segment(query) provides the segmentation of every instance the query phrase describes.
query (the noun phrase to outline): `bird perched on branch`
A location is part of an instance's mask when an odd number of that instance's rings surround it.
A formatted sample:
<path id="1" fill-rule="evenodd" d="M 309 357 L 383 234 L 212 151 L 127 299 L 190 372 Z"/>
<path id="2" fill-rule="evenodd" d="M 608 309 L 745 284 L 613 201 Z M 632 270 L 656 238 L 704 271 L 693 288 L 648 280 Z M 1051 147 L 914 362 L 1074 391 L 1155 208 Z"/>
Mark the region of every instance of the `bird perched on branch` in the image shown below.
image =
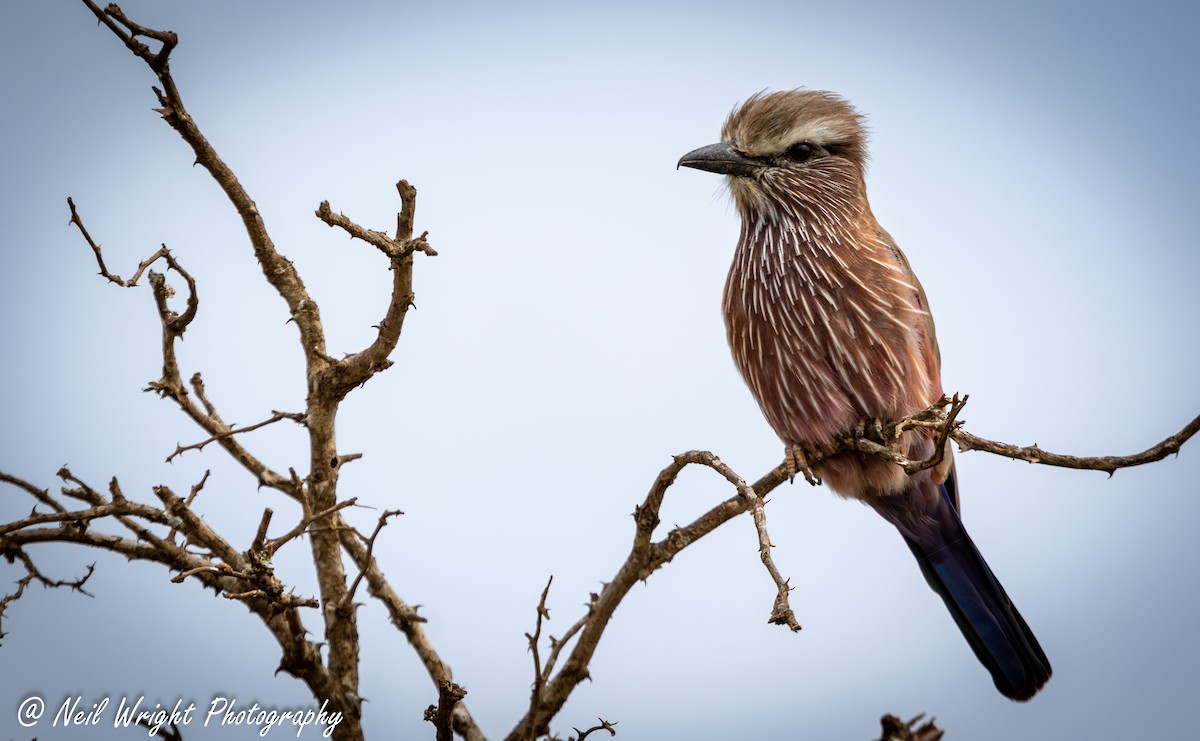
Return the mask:
<path id="1" fill-rule="evenodd" d="M 832 452 L 834 439 L 921 411 L 942 397 L 940 357 L 926 296 L 903 253 L 872 215 L 865 188 L 865 136 L 862 117 L 843 99 L 829 92 L 803 90 L 757 94 L 732 112 L 723 126 L 721 141 L 683 155 L 680 165 L 725 175 L 741 217 L 741 232 L 724 292 L 724 317 L 734 360 L 771 426 L 788 447 L 788 459 L 805 467 L 806 451 Z M 910 476 L 895 463 L 854 451 L 831 454 L 813 468 L 836 493 L 868 504 L 900 531 L 931 587 L 940 595 L 966 639 L 1002 694 L 1015 700 L 1029 700 L 1052 675 L 1047 656 L 966 533 L 958 515 L 958 487 L 948 441 L 942 463 Z M 936 435 L 930 429 L 904 431 L 900 449 L 913 461 L 933 455 Z"/>

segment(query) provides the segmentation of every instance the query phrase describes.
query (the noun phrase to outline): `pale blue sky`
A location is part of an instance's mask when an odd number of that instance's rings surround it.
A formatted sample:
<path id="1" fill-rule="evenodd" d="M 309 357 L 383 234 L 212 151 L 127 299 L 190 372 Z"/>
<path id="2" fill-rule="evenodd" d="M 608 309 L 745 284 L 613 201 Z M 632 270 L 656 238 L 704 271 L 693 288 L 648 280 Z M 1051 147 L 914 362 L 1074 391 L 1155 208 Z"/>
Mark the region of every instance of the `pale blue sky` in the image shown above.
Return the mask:
<path id="1" fill-rule="evenodd" d="M 255 198 L 279 247 L 298 267 L 323 310 L 332 353 L 359 350 L 384 310 L 390 277 L 380 254 L 323 226 L 311 213 L 322 199 L 372 229 L 394 224 L 394 182 L 403 176 L 421 189 L 416 222 L 442 254 L 417 261 L 416 298 L 392 369 L 349 397 L 338 423 L 341 450 L 366 454 L 343 472 L 342 495 L 407 513 L 384 532 L 376 551 L 396 589 L 430 619 L 428 629 L 490 737 L 504 736 L 526 706 L 531 673 L 524 643 L 545 578 L 555 575 L 548 632 L 559 635 L 579 616 L 588 593 L 614 573 L 632 542 L 632 510 L 672 453 L 710 448 L 750 480 L 775 466 L 783 451 L 731 366 L 719 313 L 721 284 L 736 240 L 737 218 L 715 176 L 674 168 L 680 154 L 715 140 L 727 110 L 761 88 L 835 89 L 866 113 L 872 133 L 869 189 L 875 214 L 903 246 L 927 289 L 938 326 L 947 389 L 972 394 L 964 416 L 974 434 L 1076 454 L 1132 453 L 1177 430 L 1197 413 L 1199 251 L 1191 232 L 1200 180 L 1197 11 L 1178 3 L 937 4 L 887 3 L 504 4 L 128 2 L 132 19 L 182 36 L 171 64 L 192 114 Z M 778 489 L 768 510 L 777 565 L 792 581 L 801 634 L 766 624 L 773 597 L 748 518 L 727 525 L 636 588 L 616 615 L 590 673 L 553 727 L 563 735 L 599 716 L 620 722 L 618 739 L 871 738 L 881 714 L 933 713 L 954 739 L 1174 738 L 1193 727 L 1198 694 L 1200 443 L 1176 459 L 1114 475 L 1053 470 L 971 453 L 958 457 L 966 526 L 1051 657 L 1055 675 L 1041 695 L 1020 706 L 1000 697 L 891 527 L 864 508 L 802 485 Z M 71 194 L 114 271 L 124 275 L 165 241 L 199 281 L 201 309 L 180 351 L 185 376 L 200 370 L 225 419 L 247 424 L 303 406 L 304 385 L 294 327 L 259 273 L 235 215 L 174 133 L 152 111 L 151 75 L 77 2 L 9 2 L 0 36 L 4 112 L 0 122 L 0 348 L 1 469 L 49 487 L 62 463 L 97 487 L 116 474 L 127 494 L 149 500 L 154 483 L 184 491 L 211 467 L 199 512 L 246 548 L 265 505 L 285 524 L 295 506 L 263 492 L 214 448 L 163 464 L 175 444 L 203 438 L 171 405 L 139 390 L 159 373 L 157 321 L 148 289 L 121 290 L 98 279 L 89 249 L 66 224 Z M 273 674 L 279 652 L 256 618 L 192 584 L 172 585 L 164 569 L 73 549 L 35 551 L 46 571 L 68 577 L 96 559 L 95 599 L 35 589 L 9 610 L 0 655 L 0 739 L 133 738 L 137 733 L 16 727 L 16 705 L 35 692 L 55 706 L 68 696 L 208 700 L 222 694 L 281 708 L 311 703 L 299 681 Z M 436 698 L 422 669 L 376 604 L 362 609 L 364 724 L 371 738 L 432 738 L 421 711 Z M 663 526 L 688 521 L 730 493 L 710 472 L 687 471 L 668 497 Z M 277 469 L 305 462 L 302 434 L 278 425 L 245 440 Z M 280 576 L 313 593 L 303 544 L 278 559 Z M 248 730 L 187 728 L 186 739 L 257 738 Z M 27 497 L 0 491 L 0 518 L 28 513 Z M 0 586 L 19 573 L 0 563 Z M 366 528 L 376 510 L 351 513 Z"/>

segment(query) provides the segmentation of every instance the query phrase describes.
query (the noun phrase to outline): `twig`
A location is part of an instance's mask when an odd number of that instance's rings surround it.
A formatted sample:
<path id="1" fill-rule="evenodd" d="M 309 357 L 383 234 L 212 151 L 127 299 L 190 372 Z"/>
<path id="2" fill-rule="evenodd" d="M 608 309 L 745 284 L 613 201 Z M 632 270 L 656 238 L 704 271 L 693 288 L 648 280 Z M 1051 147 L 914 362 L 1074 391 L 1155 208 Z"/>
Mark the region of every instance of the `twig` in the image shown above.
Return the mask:
<path id="1" fill-rule="evenodd" d="M 343 604 L 347 606 L 352 605 L 353 598 L 367 570 L 367 566 L 373 559 L 372 555 L 375 542 L 380 532 L 387 525 L 387 520 L 393 517 L 403 515 L 401 510 L 387 510 L 382 513 L 371 536 L 365 539 L 366 548 L 365 563 L 360 569 L 343 599 Z"/>
<path id="2" fill-rule="evenodd" d="M 614 727 L 619 723 L 615 721 L 611 722 L 607 721 L 602 718 L 598 718 L 599 724 L 581 732 L 578 728 L 573 728 L 577 736 L 576 741 L 582 741 L 593 732 L 603 730 L 608 731 L 613 738 L 617 735 Z"/>
<path id="3" fill-rule="evenodd" d="M 454 709 L 458 704 L 468 693 L 464 688 L 448 680 L 438 682 L 439 696 L 438 705 L 431 705 L 425 710 L 424 719 L 435 724 L 437 741 L 452 741 L 454 736 L 453 717 Z"/>
<path id="4" fill-rule="evenodd" d="M 257 599 L 261 599 L 269 601 L 279 609 L 301 607 L 316 608 L 320 606 L 317 598 L 301 598 L 291 594 L 277 594 L 272 590 L 257 588 L 242 592 L 235 593 L 226 592 L 222 595 L 229 600 L 247 601 Z"/>
<path id="5" fill-rule="evenodd" d="M 546 603 L 549 591 L 553 581 L 553 575 L 551 575 L 541 595 L 537 609 L 536 626 L 533 634 L 525 633 L 532 656 L 535 673 L 531 694 L 529 714 L 534 718 L 542 706 L 542 696 L 548 676 L 540 661 L 539 650 L 539 644 L 542 628 L 543 619 L 550 620 L 550 615 Z"/>
<path id="6" fill-rule="evenodd" d="M 265 508 L 262 516 L 254 539 L 251 546 L 251 552 L 261 552 L 265 550 L 265 544 L 266 536 L 274 511 L 270 508 Z"/>
<path id="7" fill-rule="evenodd" d="M 7 634 L 3 630 L 3 618 L 7 607 L 21 598 L 30 584 L 36 582 L 49 589 L 66 588 L 89 597 L 95 597 L 83 587 L 95 572 L 95 562 L 87 567 L 87 572 L 81 577 L 74 579 L 53 580 L 47 577 L 39 570 L 31 558 L 23 549 L 6 546 L 4 538 L 0 538 L 0 557 L 6 558 L 9 562 L 20 561 L 27 574 L 17 581 L 17 587 L 15 591 L 0 598 L 0 640 Z"/>
<path id="8" fill-rule="evenodd" d="M 794 631 L 800 631 L 801 627 L 790 608 L 789 599 L 790 587 L 788 581 L 780 574 L 771 557 L 772 546 L 766 527 L 765 498 L 759 495 L 755 489 L 747 485 L 743 479 L 712 453 L 705 451 L 692 451 L 676 459 L 683 458 L 684 463 L 697 463 L 711 468 L 719 473 L 736 488 L 740 496 L 746 499 L 753 518 L 758 536 L 759 552 L 760 558 L 777 587 L 777 594 L 769 620 L 773 624 L 785 624 Z"/>
<path id="9" fill-rule="evenodd" d="M 735 482 L 742 480 L 710 452 L 693 451 L 675 457 L 654 481 L 644 501 L 634 510 L 635 529 L 634 542 L 630 553 L 615 575 L 589 605 L 589 613 L 563 666 L 547 684 L 542 694 L 541 708 L 526 714 L 506 737 L 507 741 L 524 741 L 548 733 L 549 720 L 557 714 L 574 688 L 588 676 L 588 665 L 614 612 L 633 585 L 649 576 L 685 547 L 730 519 L 751 509 L 756 498 L 739 493 L 714 507 L 689 526 L 674 529 L 661 541 L 655 543 L 650 539 L 660 522 L 658 514 L 665 494 L 685 466 L 694 463 L 712 467 L 728 480 Z M 751 486 L 756 497 L 761 498 L 788 479 L 786 466 L 782 464 Z"/>
<path id="10" fill-rule="evenodd" d="M 231 456 L 254 474 L 261 485 L 271 486 L 295 497 L 299 494 L 289 490 L 284 479 L 271 470 L 232 439 L 233 430 L 224 424 L 205 394 L 199 372 L 193 375 L 191 380 L 204 409 L 197 407 L 191 400 L 181 378 L 175 351 L 175 341 L 180 339 L 196 315 L 199 303 L 195 280 L 170 253 L 165 245 L 149 259 L 144 261 L 133 278 L 126 281 L 110 273 L 104 265 L 100 249 L 85 228 L 72 200 L 68 199 L 72 217 L 70 222 L 76 224 L 95 254 L 103 276 L 112 282 L 125 286 L 132 286 L 147 267 L 158 259 L 166 260 L 168 267 L 184 279 L 188 287 L 187 303 L 183 314 L 178 314 L 170 309 L 168 302 L 173 293 L 164 276 L 151 270 L 149 275 L 152 291 L 162 327 L 161 345 L 163 369 L 161 378 L 148 384 L 146 390 L 174 399 L 182 410 L 213 437 L 198 447 L 217 439 Z M 178 447 L 172 458 L 182 452 Z"/>
<path id="11" fill-rule="evenodd" d="M 144 60 L 154 70 L 160 74 L 165 74 L 169 55 L 178 41 L 177 36 L 172 32 L 162 32 L 140 26 L 127 18 L 118 6 L 110 4 L 102 11 L 90 0 L 83 0 L 101 22 L 120 38 L 133 53 Z M 162 45 L 158 53 L 151 52 L 148 47 L 137 40 L 137 35 L 161 41 Z M 129 31 L 120 28 L 114 20 L 126 27 Z"/>
<path id="12" fill-rule="evenodd" d="M 115 4 L 102 10 L 91 0 L 83 0 L 99 21 L 109 28 L 134 54 L 146 62 L 163 87 L 154 89 L 161 107 L 157 111 L 193 150 L 198 164 L 207 170 L 234 206 L 242 220 L 266 279 L 286 301 L 299 329 L 310 366 L 324 366 L 324 335 L 318 308 L 309 295 L 291 262 L 283 258 L 276 249 L 267 232 L 257 208 L 232 171 L 220 158 L 186 109 L 169 69 L 169 56 L 179 40 L 173 32 L 146 28 L 131 22 Z M 163 44 L 156 53 L 137 40 L 138 36 L 155 39 Z"/>
<path id="13" fill-rule="evenodd" d="M 201 450 L 212 442 L 238 434 L 250 432 L 285 419 L 289 419 L 301 425 L 305 425 L 305 414 L 284 412 L 272 410 L 272 417 L 264 421 L 245 427 L 235 429 L 233 425 L 229 425 L 229 429 L 216 434 L 198 443 L 182 446 L 177 443 L 177 449 L 166 458 L 166 462 L 171 462 L 176 457 L 189 450 Z"/>
<path id="14" fill-rule="evenodd" d="M 1123 456 L 1109 456 L 1079 457 L 1054 453 L 1042 449 L 1035 444 L 1027 447 L 1021 447 L 977 437 L 963 430 L 956 430 L 949 435 L 964 451 L 979 450 L 1027 462 L 1075 469 L 1104 471 L 1111 476 L 1116 470 L 1156 462 L 1172 454 L 1178 454 L 1182 446 L 1200 430 L 1200 416 L 1197 416 L 1176 434 L 1170 436 L 1153 446 L 1139 453 Z"/>
<path id="15" fill-rule="evenodd" d="M 195 372 L 189 380 L 192 387 L 197 397 L 201 402 L 208 417 L 220 425 L 224 424 L 215 407 L 208 398 L 205 386 L 200 372 Z"/>
<path id="16" fill-rule="evenodd" d="M 318 602 L 288 593 L 270 571 L 230 547 L 165 486 L 155 488 L 165 508 L 160 509 L 125 499 L 115 478 L 110 483 L 111 500 L 73 475 L 65 465 L 58 474 L 69 485 L 62 490 L 65 495 L 88 503 L 91 509 L 70 513 L 47 492 L 6 474 L 0 480 L 16 485 L 38 499 L 49 498 L 55 512 L 48 516 L 35 513 L 0 535 L 0 555 L 28 566 L 26 576 L 17 583 L 20 594 L 35 580 L 49 586 L 62 586 L 86 593 L 83 587 L 93 570 L 76 580 L 53 580 L 43 576 L 25 551 L 26 545 L 51 542 L 69 542 L 121 554 L 130 559 L 156 562 L 182 574 L 190 575 L 215 591 L 241 599 L 260 617 L 284 650 L 280 668 L 304 680 L 319 696 L 334 697 L 335 685 L 325 667 L 321 664 L 319 649 L 308 641 L 297 611 L 298 607 L 315 607 Z M 195 555 L 173 541 L 160 538 L 146 526 L 152 524 L 164 524 L 211 550 L 211 554 Z M 132 539 L 89 529 L 88 521 L 108 515 L 131 531 Z M 0 611 L 18 598 L 19 594 L 0 599 Z M 192 490 L 191 500 L 203 483 L 203 479 Z M 212 557 L 222 558 L 223 563 L 211 564 Z M 53 520 L 59 521 L 56 527 L 46 527 Z"/>
<path id="17" fill-rule="evenodd" d="M 322 511 L 304 516 L 298 525 L 283 535 L 266 543 L 264 550 L 270 558 L 285 544 L 304 533 L 307 528 L 313 523 L 345 508 L 356 505 L 358 499 L 354 497 L 338 503 Z"/>
<path id="18" fill-rule="evenodd" d="M 0 525 L 0 535 L 19 531 L 37 525 L 55 523 L 68 523 L 75 527 L 86 528 L 91 520 L 109 517 L 129 516 L 138 517 L 161 524 L 171 524 L 175 519 L 157 509 L 149 506 L 124 501 L 100 504 L 85 510 L 65 511 L 43 514 L 33 514 L 20 520 Z"/>
<path id="19" fill-rule="evenodd" d="M 961 399 L 956 392 L 952 398 L 943 397 L 924 413 L 911 416 L 895 425 L 893 435 L 897 438 L 908 429 L 931 427 L 936 430 L 933 452 L 929 459 L 919 462 L 917 466 L 905 467 L 906 472 L 911 475 L 925 468 L 935 468 L 943 462 L 947 453 L 947 440 L 950 435 L 961 427 L 962 423 L 956 421 L 958 415 L 969 399 L 969 395 L 963 395 Z"/>
<path id="20" fill-rule="evenodd" d="M 409 256 L 414 252 L 420 251 L 430 256 L 437 256 L 437 252 L 427 242 L 428 231 L 416 238 L 393 239 L 384 232 L 366 229 L 351 220 L 340 212 L 334 214 L 328 201 L 322 201 L 315 213 L 319 219 L 331 227 L 338 227 L 347 232 L 350 236 L 366 242 L 379 249 L 393 262 L 397 262 Z M 403 217 L 399 217 L 402 226 L 404 222 Z M 411 192 L 415 197 L 415 188 Z"/>
<path id="21" fill-rule="evenodd" d="M 361 535 L 341 521 L 339 517 L 337 530 L 343 547 L 360 569 L 364 570 L 369 593 L 385 607 L 394 626 L 403 633 L 436 686 L 451 679 L 450 668 L 440 657 L 421 624 L 427 621 L 418 614 L 416 607 L 411 606 L 396 593 L 363 543 Z M 453 709 L 453 731 L 468 741 L 487 741 L 463 701 L 459 703 Z"/>
<path id="22" fill-rule="evenodd" d="M 94 252 L 100 271 L 100 275 L 104 277 L 111 282 L 124 287 L 133 287 L 147 268 L 159 259 L 164 257 L 170 253 L 164 245 L 151 256 L 141 262 L 133 276 L 129 280 L 124 280 L 107 269 L 103 259 L 101 248 L 91 237 L 78 213 L 72 198 L 68 196 L 67 201 L 70 211 L 71 217 L 68 223 L 76 225 L 85 240 Z"/>
<path id="23" fill-rule="evenodd" d="M 408 312 L 414 301 L 412 278 L 414 252 L 421 251 L 432 257 L 438 253 L 426 242 L 427 232 L 414 239 L 412 233 L 415 215 L 416 189 L 404 179 L 395 184 L 402 203 L 397 218 L 397 233 L 393 239 L 382 232 L 365 229 L 339 213 L 334 215 L 327 201 L 322 203 L 315 214 L 330 227 L 339 226 L 354 238 L 359 238 L 377 247 L 388 257 L 393 276 L 391 297 L 383 319 L 376 325 L 377 336 L 369 346 L 334 363 L 320 375 L 319 382 L 329 395 L 340 399 L 351 389 L 364 383 L 377 373 L 391 366 L 390 356 L 396 346 Z"/>
<path id="24" fill-rule="evenodd" d="M 189 495 L 183 504 L 190 509 L 195 500 L 205 485 L 211 473 L 211 469 L 206 469 L 201 479 L 196 484 L 192 486 Z M 175 536 L 178 532 L 176 528 L 172 527 L 166 538 L 169 541 L 174 541 Z"/>
<path id="25" fill-rule="evenodd" d="M 558 639 L 550 635 L 551 650 L 546 660 L 543 670 L 543 675 L 549 679 L 562 649 L 586 624 L 593 611 L 595 603 L 599 598 L 598 594 L 593 592 L 587 605 L 588 611 Z"/>
<path id="26" fill-rule="evenodd" d="M 40 489 L 28 482 L 0 471 L 0 482 L 7 483 L 11 485 L 24 490 L 40 502 L 45 505 L 58 512 L 64 512 L 65 508 L 51 497 L 47 489 Z"/>
<path id="27" fill-rule="evenodd" d="M 881 717 L 881 732 L 880 741 L 940 741 L 943 737 L 944 731 L 937 728 L 933 718 L 918 726 L 925 717 L 923 713 L 906 722 L 889 714 Z"/>

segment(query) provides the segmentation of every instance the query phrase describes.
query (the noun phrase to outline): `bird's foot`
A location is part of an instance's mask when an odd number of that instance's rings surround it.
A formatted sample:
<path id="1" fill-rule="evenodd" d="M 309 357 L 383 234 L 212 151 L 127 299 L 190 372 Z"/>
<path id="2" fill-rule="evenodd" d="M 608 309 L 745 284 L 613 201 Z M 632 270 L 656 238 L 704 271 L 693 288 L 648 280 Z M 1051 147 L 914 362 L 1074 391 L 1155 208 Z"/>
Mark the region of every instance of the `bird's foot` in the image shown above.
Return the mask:
<path id="1" fill-rule="evenodd" d="M 806 481 L 813 486 L 821 485 L 821 479 L 814 474 L 809 462 L 813 456 L 811 452 L 801 444 L 793 442 L 787 444 L 785 451 L 785 461 L 789 482 L 793 482 L 797 473 L 801 473 Z"/>
<path id="2" fill-rule="evenodd" d="M 870 416 L 863 416 L 858 422 L 853 432 L 853 437 L 856 449 L 859 440 L 866 439 L 884 446 L 888 443 L 883 423 L 880 419 Z"/>

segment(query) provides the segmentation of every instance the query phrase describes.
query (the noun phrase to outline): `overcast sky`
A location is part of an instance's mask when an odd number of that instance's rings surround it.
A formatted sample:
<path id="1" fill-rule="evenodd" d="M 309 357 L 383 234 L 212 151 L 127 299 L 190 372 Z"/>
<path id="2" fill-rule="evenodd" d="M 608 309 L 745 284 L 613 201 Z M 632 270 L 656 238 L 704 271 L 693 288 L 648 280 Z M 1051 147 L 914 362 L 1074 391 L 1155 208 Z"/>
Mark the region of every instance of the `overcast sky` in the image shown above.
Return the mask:
<path id="1" fill-rule="evenodd" d="M 946 390 L 970 393 L 966 428 L 981 436 L 1073 454 L 1131 454 L 1175 432 L 1200 411 L 1200 251 L 1193 233 L 1200 179 L 1197 11 L 1183 3 L 889 3 L 501 4 L 126 2 L 122 7 L 139 23 L 180 33 L 171 65 L 191 113 L 255 199 L 280 250 L 294 262 L 322 309 L 333 355 L 362 349 L 385 308 L 390 277 L 381 254 L 322 225 L 311 213 L 322 199 L 371 229 L 394 225 L 399 177 L 420 189 L 417 222 L 441 255 L 416 260 L 416 301 L 390 370 L 350 396 L 338 420 L 340 450 L 365 454 L 343 471 L 341 493 L 377 508 L 349 514 L 364 529 L 387 507 L 407 512 L 384 531 L 375 552 L 397 591 L 429 618 L 428 630 L 487 734 L 503 737 L 527 705 L 531 671 L 525 639 L 541 589 L 552 573 L 550 634 L 560 635 L 629 552 L 633 509 L 673 453 L 709 448 L 749 480 L 777 465 L 783 451 L 730 362 L 718 306 L 739 226 L 719 177 L 674 167 L 679 155 L 715 140 L 728 109 L 759 89 L 837 90 L 867 115 L 872 138 L 868 188 L 875 214 L 907 252 L 928 293 L 938 326 Z M 752 522 L 743 517 L 693 546 L 628 596 L 604 637 L 590 674 L 553 725 L 562 736 L 600 716 L 620 722 L 618 739 L 872 738 L 882 714 L 932 713 L 953 739 L 1179 738 L 1195 726 L 1200 598 L 1200 441 L 1175 458 L 1108 478 L 967 453 L 957 458 L 965 524 L 1053 662 L 1053 680 L 1027 705 L 1000 697 L 895 531 L 866 508 L 801 484 L 778 489 L 768 510 L 775 560 L 792 585 L 801 634 L 767 624 L 774 588 L 758 561 Z M 67 222 L 71 194 L 113 271 L 126 276 L 164 241 L 199 281 L 200 311 L 180 351 L 184 377 L 200 370 L 224 419 L 247 424 L 304 407 L 304 378 L 295 327 L 260 273 L 234 212 L 176 134 L 153 113 L 152 75 L 78 2 L 7 2 L 0 32 L 0 224 L 1 470 L 54 489 L 61 464 L 98 488 L 117 475 L 127 495 L 151 502 L 155 483 L 183 492 L 212 469 L 196 509 L 240 548 L 249 547 L 263 507 L 274 507 L 280 532 L 298 517 L 295 505 L 263 490 L 214 447 L 163 463 L 175 445 L 204 437 L 175 407 L 140 390 L 160 373 L 158 322 L 148 287 L 121 290 L 98 277 L 91 252 Z M 55 709 L 67 698 L 208 703 L 218 695 L 282 709 L 313 705 L 300 681 L 274 673 L 279 649 L 255 616 L 156 567 L 69 547 L 32 550 L 48 575 L 70 578 L 97 561 L 89 597 L 35 588 L 7 611 L 0 657 L 0 739 L 136 739 L 138 731 L 17 726 L 16 708 L 33 694 Z M 436 696 L 420 665 L 378 605 L 360 613 L 368 737 L 431 739 L 422 711 Z M 732 493 L 710 471 L 683 474 L 663 509 L 664 533 Z M 301 430 L 276 425 L 243 440 L 277 470 L 308 459 Z M 277 559 L 280 576 L 306 595 L 316 592 L 304 543 Z M 186 739 L 256 739 L 255 730 L 193 726 Z M 0 520 L 28 514 L 28 496 L 0 489 Z M 0 562 L 0 593 L 22 573 Z"/>

